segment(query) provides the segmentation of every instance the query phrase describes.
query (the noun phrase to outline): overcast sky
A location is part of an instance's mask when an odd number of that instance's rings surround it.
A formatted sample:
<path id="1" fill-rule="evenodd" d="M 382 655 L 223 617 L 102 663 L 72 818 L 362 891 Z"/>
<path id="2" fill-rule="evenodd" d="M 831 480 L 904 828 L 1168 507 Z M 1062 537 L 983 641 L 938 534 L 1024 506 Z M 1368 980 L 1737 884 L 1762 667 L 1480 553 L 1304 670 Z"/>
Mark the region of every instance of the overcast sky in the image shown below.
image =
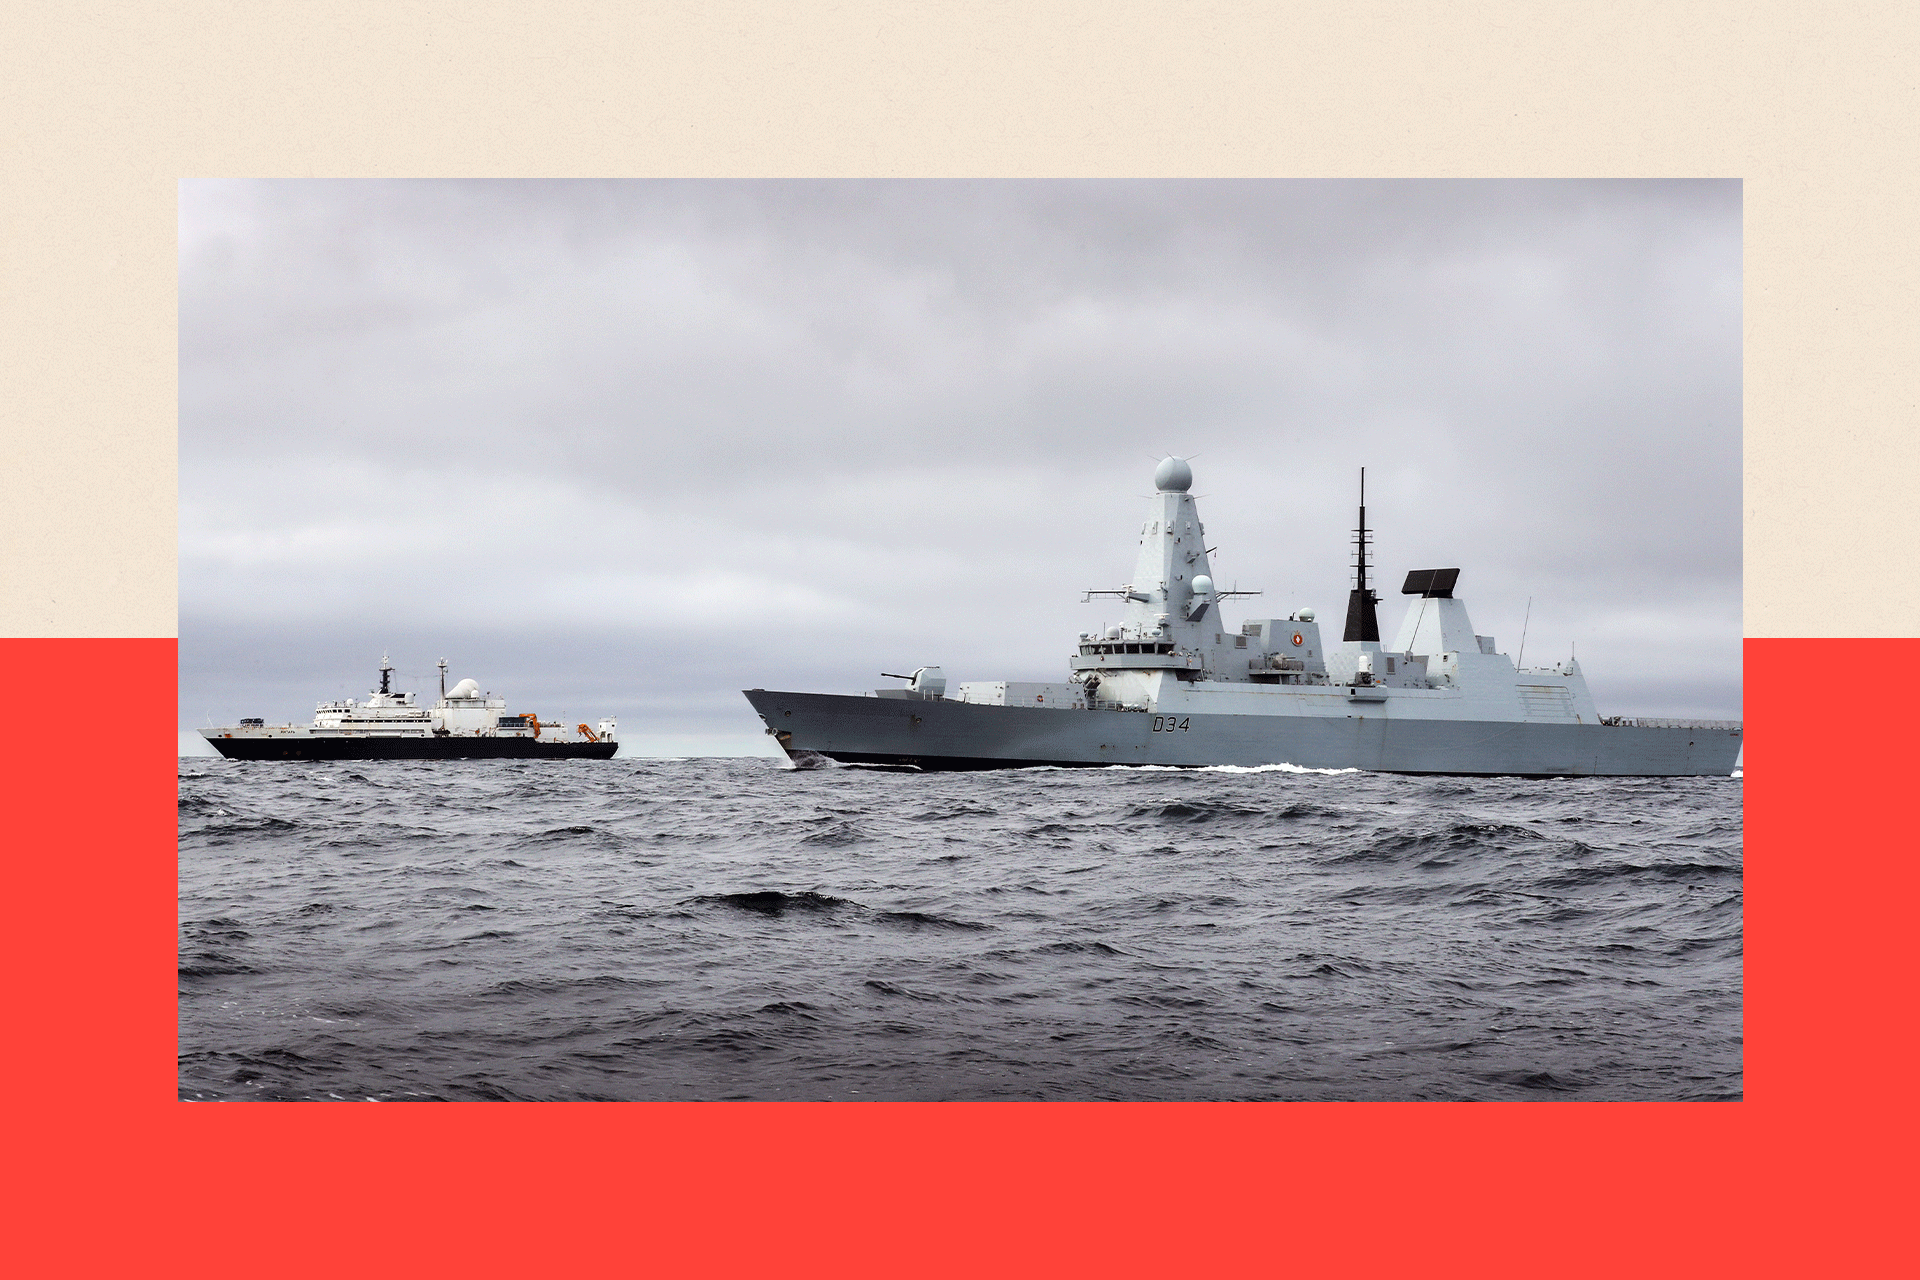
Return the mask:
<path id="1" fill-rule="evenodd" d="M 1190 455 L 1220 585 L 1266 592 L 1227 611 L 1229 623 L 1314 606 L 1335 636 L 1344 607 L 1359 467 L 1366 466 L 1385 633 L 1399 625 L 1407 569 L 1454 566 L 1477 629 L 1534 666 L 1577 650 L 1602 714 L 1740 716 L 1741 195 L 1738 182 L 194 182 L 180 186 L 181 725 L 310 719 L 317 699 L 365 693 L 387 651 L 408 688 L 431 694 L 438 657 L 521 709 L 571 723 L 617 714 L 628 750 L 649 754 L 772 754 L 741 688 L 855 692 L 890 684 L 878 674 L 938 663 L 950 679 L 1063 679 L 1076 635 L 1119 614 L 1080 594 L 1126 580 L 1159 455 Z"/>

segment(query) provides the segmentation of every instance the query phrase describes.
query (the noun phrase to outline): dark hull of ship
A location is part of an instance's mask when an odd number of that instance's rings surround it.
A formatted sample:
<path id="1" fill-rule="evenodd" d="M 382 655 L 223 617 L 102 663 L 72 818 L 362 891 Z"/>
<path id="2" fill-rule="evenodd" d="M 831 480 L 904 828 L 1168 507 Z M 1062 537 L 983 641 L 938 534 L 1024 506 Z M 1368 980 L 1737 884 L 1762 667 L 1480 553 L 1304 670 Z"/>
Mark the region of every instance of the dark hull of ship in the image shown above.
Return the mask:
<path id="1" fill-rule="evenodd" d="M 369 737 L 315 736 L 307 738 L 279 737 L 240 738 L 214 737 L 208 739 L 212 746 L 228 759 L 330 761 L 519 759 L 608 759 L 616 753 L 617 742 L 545 742 L 529 738 L 458 737 Z"/>
<path id="2" fill-rule="evenodd" d="M 956 702 L 751 690 L 745 694 L 789 757 L 804 766 L 823 756 L 836 762 L 935 771 L 1037 767 L 1163 766 L 1176 767 L 1291 765 L 1299 767 L 1432 775 L 1551 777 L 1576 776 L 1729 776 L 1740 753 L 1740 732 L 1714 728 L 1657 728 L 1515 721 L 1477 721 L 1401 718 L 1358 709 L 1346 716 L 1207 714 L 1156 715 L 1136 712 L 1005 707 Z"/>

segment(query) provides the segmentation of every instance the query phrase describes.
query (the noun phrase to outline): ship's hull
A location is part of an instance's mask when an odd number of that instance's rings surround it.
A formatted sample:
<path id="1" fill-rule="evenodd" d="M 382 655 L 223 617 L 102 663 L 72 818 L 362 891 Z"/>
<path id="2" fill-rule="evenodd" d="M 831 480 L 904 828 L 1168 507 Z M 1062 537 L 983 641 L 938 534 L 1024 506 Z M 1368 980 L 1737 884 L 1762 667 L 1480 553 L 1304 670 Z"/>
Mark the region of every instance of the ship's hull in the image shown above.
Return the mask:
<path id="1" fill-rule="evenodd" d="M 1156 714 L 1132 711 L 1047 709 L 985 705 L 943 700 L 887 698 L 750 690 L 745 695 L 789 755 L 801 761 L 814 754 L 844 763 L 909 767 L 927 770 L 973 770 L 1045 766 L 1159 765 L 1176 767 L 1289 765 L 1413 774 L 1553 776 L 1730 776 L 1741 749 L 1740 731 L 1721 728 L 1659 728 L 1527 721 L 1397 718 L 1362 704 L 1341 715 Z"/>
<path id="2" fill-rule="evenodd" d="M 208 742 L 226 758 L 244 760 L 346 760 L 607 759 L 616 754 L 617 742 L 545 742 L 530 738 L 505 738 L 470 736 L 422 737 L 272 736 L 208 736 Z"/>

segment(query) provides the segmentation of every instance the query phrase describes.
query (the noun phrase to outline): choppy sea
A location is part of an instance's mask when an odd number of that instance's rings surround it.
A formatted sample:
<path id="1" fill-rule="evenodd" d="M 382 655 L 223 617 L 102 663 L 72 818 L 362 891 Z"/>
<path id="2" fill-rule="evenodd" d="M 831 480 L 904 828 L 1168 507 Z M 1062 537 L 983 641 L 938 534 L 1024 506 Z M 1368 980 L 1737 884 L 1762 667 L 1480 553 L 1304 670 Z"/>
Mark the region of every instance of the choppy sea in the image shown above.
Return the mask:
<path id="1" fill-rule="evenodd" d="M 310 764 L 182 758 L 179 779 L 179 1095 L 193 1099 L 1730 1099 L 1742 1096 L 1742 780 L 1475 780 L 1268 769 L 1061 769 L 922 775 L 732 759 Z"/>

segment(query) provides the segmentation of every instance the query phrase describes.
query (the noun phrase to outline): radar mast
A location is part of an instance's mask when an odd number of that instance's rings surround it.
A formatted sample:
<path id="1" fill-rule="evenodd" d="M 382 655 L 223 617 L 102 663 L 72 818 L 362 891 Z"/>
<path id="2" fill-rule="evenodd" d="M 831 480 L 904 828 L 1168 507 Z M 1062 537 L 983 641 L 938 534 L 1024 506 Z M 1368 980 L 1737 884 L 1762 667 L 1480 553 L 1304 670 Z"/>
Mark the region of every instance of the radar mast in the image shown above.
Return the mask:
<path id="1" fill-rule="evenodd" d="M 1343 641 L 1378 641 L 1380 639 L 1376 607 L 1379 599 L 1369 587 L 1368 580 L 1371 535 L 1367 526 L 1365 498 L 1365 470 L 1363 466 L 1360 477 L 1360 502 L 1357 528 L 1354 535 L 1356 576 L 1356 583 L 1350 594 Z"/>

